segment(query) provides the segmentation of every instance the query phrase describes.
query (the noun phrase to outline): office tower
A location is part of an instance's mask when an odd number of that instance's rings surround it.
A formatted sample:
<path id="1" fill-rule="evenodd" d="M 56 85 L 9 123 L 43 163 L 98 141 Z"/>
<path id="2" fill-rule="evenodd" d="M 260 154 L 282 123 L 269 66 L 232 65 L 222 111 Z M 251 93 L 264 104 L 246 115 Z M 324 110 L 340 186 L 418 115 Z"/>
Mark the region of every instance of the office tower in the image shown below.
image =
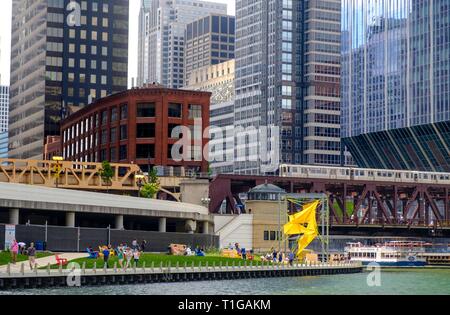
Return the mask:
<path id="1" fill-rule="evenodd" d="M 450 23 L 450 6 L 448 0 L 420 1 L 405 0 L 387 1 L 356 1 L 342 0 L 342 132 L 343 140 L 360 167 L 438 171 L 450 172 L 450 39 L 449 35 Z"/>
<path id="2" fill-rule="evenodd" d="M 9 97 L 9 87 L 0 85 L 0 158 L 8 158 L 8 119 Z"/>
<path id="3" fill-rule="evenodd" d="M 236 80 L 235 125 L 246 128 L 253 127 L 259 129 L 266 127 L 278 127 L 280 142 L 279 148 L 271 148 L 272 143 L 264 144 L 266 140 L 277 135 L 260 136 L 258 140 L 246 143 L 246 147 L 237 147 L 236 156 L 246 156 L 245 161 L 236 159 L 234 172 L 244 174 L 259 174 L 264 163 L 264 146 L 271 150 L 279 150 L 280 163 L 335 165 L 341 163 L 340 134 L 340 96 L 339 92 L 340 66 L 340 0 L 314 1 L 275 0 L 261 1 L 252 1 L 236 0 Z"/>
<path id="4" fill-rule="evenodd" d="M 222 15 L 210 15 L 189 23 L 186 27 L 185 38 L 185 53 L 184 82 L 187 83 L 192 72 L 197 69 L 207 66 L 219 64 L 235 58 L 235 17 Z"/>
<path id="5" fill-rule="evenodd" d="M 235 87 L 234 83 L 235 79 L 235 60 L 231 60 L 215 65 L 207 66 L 194 70 L 188 80 L 185 89 L 211 92 L 210 121 L 211 130 L 210 131 L 211 139 L 209 143 L 209 149 L 210 169 L 213 175 L 225 173 L 233 173 L 234 169 L 234 105 Z"/>
<path id="6" fill-rule="evenodd" d="M 45 0 L 30 1 L 24 0 L 13 0 L 12 13 L 12 23 L 10 109 L 9 141 L 10 157 L 17 158 L 42 158 L 44 141 L 48 136 L 59 135 L 59 125 L 61 118 L 86 105 L 92 100 L 127 89 L 128 37 L 128 23 L 129 5 L 128 0 L 69 1 Z"/>
<path id="7" fill-rule="evenodd" d="M 184 84 L 184 48 L 185 42 L 184 38 L 186 26 L 189 23 L 211 14 L 227 14 L 227 5 L 218 3 L 193 0 L 175 0 L 171 1 L 155 0 L 146 1 L 142 0 L 141 5 L 139 28 L 138 76 L 137 85 L 141 86 L 147 83 L 157 82 L 167 87 L 176 88 L 181 88 Z"/>

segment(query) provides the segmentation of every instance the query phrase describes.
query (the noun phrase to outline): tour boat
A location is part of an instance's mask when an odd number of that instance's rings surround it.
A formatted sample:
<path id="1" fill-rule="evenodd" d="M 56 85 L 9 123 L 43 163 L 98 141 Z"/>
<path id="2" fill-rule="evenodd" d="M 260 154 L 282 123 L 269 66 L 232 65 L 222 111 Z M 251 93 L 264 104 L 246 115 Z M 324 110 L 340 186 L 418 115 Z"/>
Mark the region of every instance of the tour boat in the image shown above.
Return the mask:
<path id="1" fill-rule="evenodd" d="M 350 260 L 354 262 L 361 262 L 363 265 L 367 265 L 371 263 L 376 263 L 383 267 L 422 267 L 428 264 L 425 258 L 419 256 L 419 254 L 423 252 L 422 248 L 418 247 L 408 248 L 400 248 L 387 243 L 383 245 L 365 246 L 361 243 L 348 243 L 345 251 Z"/>

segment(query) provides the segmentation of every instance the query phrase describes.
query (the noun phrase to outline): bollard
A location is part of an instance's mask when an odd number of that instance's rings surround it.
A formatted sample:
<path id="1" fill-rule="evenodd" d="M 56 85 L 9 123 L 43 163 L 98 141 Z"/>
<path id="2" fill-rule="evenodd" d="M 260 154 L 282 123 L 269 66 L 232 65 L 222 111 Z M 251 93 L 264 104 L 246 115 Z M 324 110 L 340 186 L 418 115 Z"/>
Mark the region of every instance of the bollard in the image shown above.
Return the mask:
<path id="1" fill-rule="evenodd" d="M 135 261 L 133 264 L 133 272 L 136 273 L 137 273 L 137 264 Z"/>
<path id="2" fill-rule="evenodd" d="M 51 272 L 51 268 L 50 263 L 48 263 L 47 268 L 47 273 L 49 276 Z"/>
<path id="3" fill-rule="evenodd" d="M 8 263 L 7 268 L 7 273 L 9 277 L 11 274 L 11 265 L 12 264 Z"/>
<path id="4" fill-rule="evenodd" d="M 202 267 L 202 263 L 200 260 L 199 265 L 199 270 L 201 273 Z"/>
<path id="5" fill-rule="evenodd" d="M 191 266 L 192 271 L 194 271 L 195 267 L 194 261 L 192 261 Z"/>
<path id="6" fill-rule="evenodd" d="M 235 262 L 233 259 L 232 267 L 233 271 L 235 268 Z"/>
<path id="7" fill-rule="evenodd" d="M 59 273 L 62 274 L 63 273 L 62 268 L 62 264 L 59 264 Z"/>
<path id="8" fill-rule="evenodd" d="M 163 263 L 161 260 L 160 266 L 160 270 L 162 273 L 163 269 Z"/>
<path id="9" fill-rule="evenodd" d="M 83 262 L 82 267 L 82 274 L 86 274 L 86 262 Z"/>
<path id="10" fill-rule="evenodd" d="M 115 262 L 113 268 L 114 269 L 114 273 L 117 273 L 117 262 Z"/>
<path id="11" fill-rule="evenodd" d="M 187 272 L 187 261 L 185 261 L 184 266 L 184 271 Z"/>
<path id="12" fill-rule="evenodd" d="M 38 274 L 38 268 L 36 263 L 34 267 L 34 272 L 37 277 Z"/>
<path id="13" fill-rule="evenodd" d="M 214 260 L 213 265 L 213 269 L 215 272 L 216 268 L 216 263 Z"/>
<path id="14" fill-rule="evenodd" d="M 154 261 L 152 261 L 151 268 L 151 272 L 154 273 Z"/>
<path id="15" fill-rule="evenodd" d="M 223 263 L 221 260 L 219 266 L 220 270 L 222 270 L 223 264 Z"/>
<path id="16" fill-rule="evenodd" d="M 103 268 L 104 273 L 106 274 L 107 272 L 107 264 L 105 261 Z"/>
<path id="17" fill-rule="evenodd" d="M 23 277 L 25 273 L 25 265 L 23 262 L 21 265 L 20 272 Z"/>
<path id="18" fill-rule="evenodd" d="M 97 262 L 94 262 L 93 271 L 95 274 L 97 270 L 96 271 L 97 267 Z"/>
<path id="19" fill-rule="evenodd" d="M 206 271 L 210 270 L 209 269 L 209 265 L 208 260 L 205 265 Z"/>
<path id="20" fill-rule="evenodd" d="M 142 269 L 145 274 L 146 271 L 146 261 L 144 261 L 143 264 Z"/>
<path id="21" fill-rule="evenodd" d="M 179 261 L 177 261 L 176 266 L 176 270 L 178 273 L 179 269 Z"/>

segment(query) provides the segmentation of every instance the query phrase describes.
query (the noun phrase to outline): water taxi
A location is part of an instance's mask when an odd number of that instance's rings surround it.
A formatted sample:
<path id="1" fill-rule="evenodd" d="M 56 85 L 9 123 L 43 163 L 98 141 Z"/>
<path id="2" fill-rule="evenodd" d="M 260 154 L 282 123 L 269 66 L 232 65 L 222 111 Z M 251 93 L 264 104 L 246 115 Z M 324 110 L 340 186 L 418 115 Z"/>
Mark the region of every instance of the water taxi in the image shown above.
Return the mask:
<path id="1" fill-rule="evenodd" d="M 423 251 L 422 247 L 404 247 L 392 246 L 395 244 L 378 244 L 374 246 L 366 246 L 361 243 L 348 243 L 345 248 L 345 252 L 350 260 L 354 262 L 360 262 L 364 265 L 367 265 L 371 263 L 376 263 L 383 267 L 422 267 L 428 264 L 425 258 L 419 256 Z"/>

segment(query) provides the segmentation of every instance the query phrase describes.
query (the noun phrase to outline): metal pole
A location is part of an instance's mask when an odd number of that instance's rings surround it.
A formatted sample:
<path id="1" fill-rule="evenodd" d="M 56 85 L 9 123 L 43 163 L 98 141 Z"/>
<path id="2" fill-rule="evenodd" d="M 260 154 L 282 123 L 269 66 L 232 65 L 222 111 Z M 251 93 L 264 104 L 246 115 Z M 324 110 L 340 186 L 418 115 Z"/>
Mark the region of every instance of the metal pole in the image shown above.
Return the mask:
<path id="1" fill-rule="evenodd" d="M 80 231 L 80 227 L 78 227 L 77 234 L 77 252 L 80 252 L 80 233 L 81 235 Z"/>
<path id="2" fill-rule="evenodd" d="M 322 197 L 322 205 L 321 214 L 322 232 L 322 253 L 322 263 L 325 262 L 325 246 L 324 242 L 325 240 L 324 238 L 326 237 L 325 232 L 325 198 Z"/>
<path id="3" fill-rule="evenodd" d="M 280 239 L 281 233 L 281 192 L 278 197 L 279 210 L 278 217 L 278 236 L 277 234 L 278 242 L 278 254 L 281 250 L 281 237 Z"/>
<path id="4" fill-rule="evenodd" d="M 46 219 L 45 226 L 45 241 L 47 244 L 48 240 L 48 222 Z"/>

